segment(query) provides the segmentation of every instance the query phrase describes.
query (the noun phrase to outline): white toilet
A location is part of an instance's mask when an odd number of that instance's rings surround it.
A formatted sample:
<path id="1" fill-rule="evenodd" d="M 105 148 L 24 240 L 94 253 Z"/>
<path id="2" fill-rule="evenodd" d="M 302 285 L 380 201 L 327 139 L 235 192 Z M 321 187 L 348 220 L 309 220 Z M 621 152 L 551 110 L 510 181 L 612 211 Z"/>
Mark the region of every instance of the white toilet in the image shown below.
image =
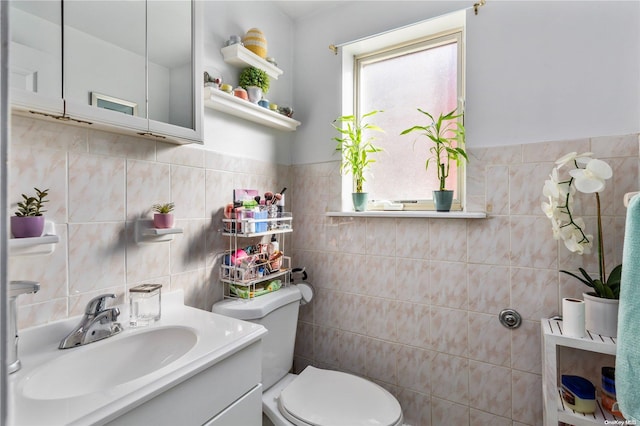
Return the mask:
<path id="1" fill-rule="evenodd" d="M 298 375 L 289 374 L 292 365 L 299 306 L 302 297 L 301 290 L 311 290 L 305 283 L 286 287 L 274 292 L 251 300 L 229 299 L 214 304 L 212 312 L 263 325 L 269 332 L 262 340 L 263 356 L 262 365 L 263 411 L 275 426 L 295 425 L 300 426 L 358 426 L 362 425 L 391 426 L 402 425 L 403 417 L 400 405 L 394 396 L 382 387 L 360 377 L 345 373 L 308 367 Z"/>

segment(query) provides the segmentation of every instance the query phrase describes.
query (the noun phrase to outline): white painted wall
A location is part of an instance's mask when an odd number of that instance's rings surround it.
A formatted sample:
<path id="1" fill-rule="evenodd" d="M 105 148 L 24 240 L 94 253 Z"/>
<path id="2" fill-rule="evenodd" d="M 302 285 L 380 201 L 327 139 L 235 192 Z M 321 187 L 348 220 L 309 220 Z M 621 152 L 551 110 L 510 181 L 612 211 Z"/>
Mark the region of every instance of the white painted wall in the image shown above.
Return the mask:
<path id="1" fill-rule="evenodd" d="M 206 1 L 204 5 L 204 69 L 213 76 L 221 76 L 224 82 L 237 86 L 240 70 L 224 62 L 220 50 L 231 34 L 243 36 L 250 28 L 256 27 L 264 31 L 268 46 L 268 55 L 274 57 L 284 73 L 278 80 L 271 79 L 270 89 L 265 98 L 280 105 L 292 105 L 293 97 L 293 24 L 290 18 L 269 2 L 255 1 Z M 206 149 L 221 153 L 283 164 L 291 164 L 291 147 L 294 134 L 276 130 L 237 118 L 220 112 L 205 108 L 204 132 Z"/>
<path id="2" fill-rule="evenodd" d="M 640 131 L 640 1 L 489 1 L 475 16 L 469 8 L 467 19 L 467 142 L 470 147 L 499 146 L 551 140 L 634 133 Z M 361 1 L 346 3 L 344 8 L 328 10 L 298 21 L 295 27 L 294 98 L 299 120 L 303 122 L 295 137 L 293 164 L 301 164 L 335 160 L 331 121 L 340 114 L 340 55 L 334 56 L 328 49 L 329 44 L 351 41 L 470 6 L 470 2 L 393 2 Z"/>

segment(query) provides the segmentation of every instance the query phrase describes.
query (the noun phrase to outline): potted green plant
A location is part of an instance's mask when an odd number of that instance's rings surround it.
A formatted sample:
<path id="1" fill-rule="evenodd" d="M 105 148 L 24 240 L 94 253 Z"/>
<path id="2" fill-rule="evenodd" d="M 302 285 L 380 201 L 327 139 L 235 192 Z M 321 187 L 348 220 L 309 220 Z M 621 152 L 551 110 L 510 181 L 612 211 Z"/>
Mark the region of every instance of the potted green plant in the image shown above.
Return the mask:
<path id="1" fill-rule="evenodd" d="M 154 213 L 153 222 L 155 228 L 163 229 L 172 228 L 174 224 L 174 215 L 171 213 L 176 205 L 172 202 L 168 203 L 160 204 L 154 204 L 153 207 Z"/>
<path id="2" fill-rule="evenodd" d="M 337 142 L 336 151 L 342 153 L 341 170 L 343 174 L 350 173 L 353 178 L 354 189 L 352 196 L 355 211 L 362 211 L 366 210 L 368 194 L 363 191 L 363 184 L 366 180 L 364 174 L 370 166 L 376 160 L 369 156 L 383 150 L 373 144 L 375 137 L 368 134 L 363 136 L 363 133 L 373 131 L 384 132 L 379 126 L 369 123 L 364 123 L 364 119 L 372 116 L 382 111 L 375 110 L 365 114 L 359 119 L 354 115 L 347 115 L 339 117 L 331 124 L 340 134 L 332 139 Z"/>
<path id="3" fill-rule="evenodd" d="M 613 177 L 613 170 L 606 162 L 593 158 L 591 153 L 579 154 L 572 152 L 556 160 L 556 165 L 543 185 L 543 194 L 549 201 L 542 203 L 542 209 L 551 222 L 554 239 L 563 241 L 566 248 L 572 252 L 582 255 L 590 253 L 594 243 L 596 241 L 599 272 L 597 278 L 593 278 L 582 268 L 578 268 L 580 275 L 563 269 L 559 271 L 575 278 L 589 287 L 589 291 L 583 293 L 585 304 L 585 321 L 586 329 L 594 333 L 614 337 L 617 333 L 617 324 L 622 265 L 615 266 L 607 276 L 604 249 L 600 198 L 599 194 L 605 187 L 605 181 Z M 574 212 L 574 197 L 580 193 L 595 195 L 597 219 L 597 233 L 595 238 L 586 232 L 585 221 Z M 575 167 L 563 174 L 562 168 L 571 166 Z"/>
<path id="4" fill-rule="evenodd" d="M 49 189 L 41 190 L 34 188 L 36 195 L 32 196 L 22 195 L 23 200 L 17 203 L 18 209 L 10 219 L 11 229 L 12 233 L 15 238 L 19 238 L 40 237 L 43 233 L 45 221 L 44 212 L 47 212 L 43 208 L 44 203 L 49 201 L 45 199 L 48 195 Z"/>
<path id="5" fill-rule="evenodd" d="M 464 125 L 458 120 L 463 114 L 456 114 L 456 109 L 445 114 L 441 113 L 436 120 L 432 114 L 417 108 L 420 112 L 428 117 L 431 122 L 425 126 L 417 125 L 400 132 L 403 135 L 417 131 L 426 136 L 433 145 L 429 149 L 431 156 L 426 159 L 425 167 L 427 171 L 432 160 L 437 164 L 437 175 L 439 182 L 439 189 L 432 192 L 435 205 L 437 211 L 450 211 L 453 197 L 453 190 L 446 190 L 446 180 L 449 175 L 451 162 L 455 161 L 458 167 L 463 160 L 468 162 L 468 157 L 464 148 L 465 134 Z"/>
<path id="6" fill-rule="evenodd" d="M 241 71 L 239 79 L 239 86 L 240 86 L 247 90 L 250 102 L 257 103 L 262 99 L 262 95 L 267 93 L 269 89 L 270 83 L 269 77 L 265 71 L 255 67 L 248 67 Z"/>

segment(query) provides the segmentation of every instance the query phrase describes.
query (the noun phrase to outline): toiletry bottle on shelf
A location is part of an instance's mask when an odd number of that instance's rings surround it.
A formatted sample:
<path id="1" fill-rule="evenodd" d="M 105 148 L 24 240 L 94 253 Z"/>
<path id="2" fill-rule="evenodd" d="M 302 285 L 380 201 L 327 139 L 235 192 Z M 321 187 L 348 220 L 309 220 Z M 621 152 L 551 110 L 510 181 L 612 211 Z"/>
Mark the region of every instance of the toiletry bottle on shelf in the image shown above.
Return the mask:
<path id="1" fill-rule="evenodd" d="M 272 237 L 267 250 L 268 255 L 270 256 L 278 252 L 279 250 L 279 244 L 277 240 L 275 235 L 272 235 Z"/>

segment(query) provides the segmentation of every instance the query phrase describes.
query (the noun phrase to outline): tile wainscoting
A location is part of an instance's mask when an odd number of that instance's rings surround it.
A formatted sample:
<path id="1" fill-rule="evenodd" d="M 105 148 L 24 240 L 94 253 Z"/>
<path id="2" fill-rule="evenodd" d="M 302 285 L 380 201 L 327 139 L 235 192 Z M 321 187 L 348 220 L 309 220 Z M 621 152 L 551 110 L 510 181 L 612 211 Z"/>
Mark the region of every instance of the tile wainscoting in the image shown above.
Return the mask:
<path id="1" fill-rule="evenodd" d="M 328 217 L 323 212 L 339 210 L 341 185 L 337 162 L 292 166 L 291 179 L 296 196 L 293 200 L 295 264 L 306 266 L 316 291 L 315 302 L 302 308 L 295 357 L 297 371 L 309 364 L 351 372 L 372 379 L 397 395 L 403 407 L 408 425 L 542 425 L 540 318 L 558 314 L 562 297 L 580 297 L 584 287 L 576 281 L 558 273 L 559 269 L 575 269 L 581 266 L 597 272 L 596 254 L 582 257 L 572 254 L 551 237 L 550 223 L 540 208 L 542 187 L 557 158 L 571 151 L 590 152 L 610 163 L 615 174 L 602 195 L 606 258 L 609 265 L 620 263 L 626 211 L 621 200 L 625 192 L 638 190 L 638 134 L 468 150 L 471 158 L 467 171 L 468 209 L 488 212 L 488 219 L 415 219 Z M 566 366 L 571 372 L 595 370 L 611 359 L 587 359 L 565 352 Z M 497 314 L 507 306 L 518 310 L 525 320 L 519 329 L 509 330 L 500 325 Z M 595 202 L 579 212 L 591 227 L 595 226 Z"/>
<path id="2" fill-rule="evenodd" d="M 124 303 L 127 289 L 141 283 L 154 282 L 163 284 L 163 292 L 183 288 L 187 305 L 207 310 L 223 296 L 218 281 L 217 256 L 227 247 L 219 232 L 223 206 L 231 200 L 233 188 L 258 188 L 263 191 L 286 186 L 289 167 L 224 155 L 195 146 L 181 146 L 14 115 L 12 119 L 12 134 L 9 188 L 10 202 L 17 202 L 21 193 L 33 192 L 33 187 L 51 188 L 46 216 L 55 222 L 60 241 L 52 255 L 44 257 L 11 257 L 9 264 L 9 278 L 40 281 L 41 289 L 38 293 L 19 297 L 19 327 L 23 328 L 82 314 L 87 301 L 100 293 L 116 293 L 119 303 Z M 171 242 L 136 244 L 133 235 L 135 219 L 151 217 L 152 203 L 175 201 L 176 227 L 183 228 L 184 234 L 176 235 Z"/>
<path id="3" fill-rule="evenodd" d="M 488 211 L 488 219 L 413 219 L 326 217 L 325 212 L 339 209 L 341 182 L 337 163 L 284 166 L 224 155 L 195 146 L 180 146 L 13 115 L 9 192 L 13 202 L 34 187 L 51 188 L 47 216 L 54 221 L 61 238 L 53 255 L 36 258 L 9 258 L 9 278 L 40 281 L 41 291 L 19 298 L 19 328 L 24 328 L 80 314 L 91 296 L 113 291 L 122 303 L 128 288 L 144 282 L 162 282 L 165 291 L 183 288 L 189 305 L 208 310 L 221 297 L 217 261 L 226 244 L 218 233 L 222 206 L 229 201 L 233 187 L 249 187 L 264 191 L 287 186 L 287 204 L 294 214 L 294 232 L 291 239 L 294 266 L 305 266 L 316 291 L 315 301 L 301 309 L 295 360 L 298 370 L 309 364 L 361 374 L 391 390 L 402 403 L 407 423 L 414 425 L 462 424 L 477 425 L 542 425 L 539 318 L 558 314 L 561 297 L 580 297 L 583 287 L 557 272 L 559 268 L 597 270 L 595 256 L 575 257 L 551 238 L 550 224 L 540 209 L 542 185 L 557 158 L 569 151 L 591 151 L 612 165 L 615 175 L 602 198 L 608 264 L 620 263 L 625 214 L 622 195 L 638 189 L 638 135 L 630 135 L 469 150 L 471 160 L 467 172 L 468 209 Z M 175 201 L 177 225 L 185 230 L 170 243 L 135 244 L 132 225 L 137 218 L 150 217 L 150 205 L 162 201 Z M 511 331 L 498 324 L 497 313 L 506 306 L 517 309 L 525 318 L 521 328 Z M 587 371 L 599 362 L 569 353 L 564 356 Z M 595 207 L 587 205 L 582 213 L 590 226 L 594 224 Z"/>

